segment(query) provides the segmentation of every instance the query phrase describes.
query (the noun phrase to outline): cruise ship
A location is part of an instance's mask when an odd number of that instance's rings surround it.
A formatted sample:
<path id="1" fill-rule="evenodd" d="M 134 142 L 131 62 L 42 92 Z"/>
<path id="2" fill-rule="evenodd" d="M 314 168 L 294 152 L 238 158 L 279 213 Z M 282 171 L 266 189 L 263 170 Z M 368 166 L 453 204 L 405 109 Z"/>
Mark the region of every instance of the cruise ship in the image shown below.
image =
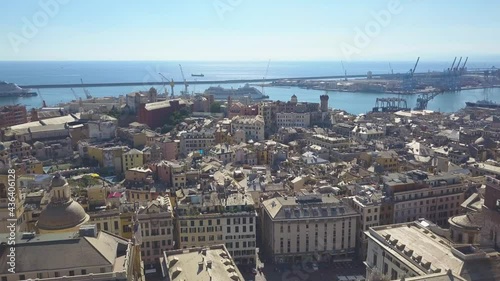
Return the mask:
<path id="1" fill-rule="evenodd" d="M 269 96 L 263 94 L 259 90 L 254 87 L 250 87 L 247 83 L 245 86 L 237 89 L 226 89 L 219 86 L 215 87 L 210 87 L 206 90 L 204 94 L 213 95 L 215 100 L 225 100 L 230 96 L 235 99 L 239 99 L 241 98 L 248 97 L 254 100 L 260 100 L 269 98 Z"/>
<path id="2" fill-rule="evenodd" d="M 37 94 L 36 92 L 31 90 L 32 89 L 24 89 L 13 83 L 8 83 L 4 81 L 0 81 L 0 98 L 3 97 L 25 97 L 36 96 Z"/>
<path id="3" fill-rule="evenodd" d="M 488 108 L 492 108 L 492 109 L 496 108 L 500 108 L 500 104 L 489 100 L 480 100 L 476 102 L 466 102 L 466 106 L 469 107 Z"/>

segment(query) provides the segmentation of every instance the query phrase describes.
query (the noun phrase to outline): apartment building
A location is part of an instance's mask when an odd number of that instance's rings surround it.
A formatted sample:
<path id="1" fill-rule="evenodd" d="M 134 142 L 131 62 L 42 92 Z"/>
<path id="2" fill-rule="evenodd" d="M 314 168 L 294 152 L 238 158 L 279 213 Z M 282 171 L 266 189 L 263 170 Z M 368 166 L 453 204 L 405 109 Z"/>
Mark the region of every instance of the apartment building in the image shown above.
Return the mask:
<path id="1" fill-rule="evenodd" d="M 236 116 L 231 119 L 231 133 L 234 134 L 237 130 L 241 130 L 245 132 L 246 141 L 252 140 L 255 141 L 260 141 L 265 139 L 264 133 L 265 129 L 265 125 L 264 118 L 259 115 L 255 116 Z"/>
<path id="2" fill-rule="evenodd" d="M 323 148 L 330 150 L 334 149 L 339 150 L 345 149 L 349 147 L 349 140 L 345 138 L 339 138 L 329 137 L 324 135 L 318 134 L 317 134 L 310 136 L 308 139 L 308 144 L 311 145 L 317 145 Z"/>
<path id="3" fill-rule="evenodd" d="M 311 115 L 309 112 L 301 113 L 293 113 L 279 112 L 281 113 L 276 113 L 276 120 L 277 126 L 278 128 L 289 127 L 299 127 L 306 128 L 310 126 L 311 124 Z"/>
<path id="4" fill-rule="evenodd" d="M 122 153 L 122 171 L 123 173 L 128 170 L 132 168 L 140 167 L 144 164 L 143 153 L 143 152 L 136 149 L 131 149 L 127 152 Z"/>
<path id="5" fill-rule="evenodd" d="M 425 218 L 441 226 L 447 226 L 449 217 L 457 215 L 461 212 L 461 205 L 465 199 L 465 192 L 468 188 L 467 184 L 463 183 L 459 176 L 451 174 L 437 175 L 430 175 L 422 171 L 412 171 L 405 174 L 395 173 L 383 177 L 384 185 L 384 189 L 391 198 L 393 203 L 394 216 L 393 223 L 399 223 L 415 221 L 420 218 Z"/>
<path id="6" fill-rule="evenodd" d="M 180 135 L 180 153 L 185 156 L 192 152 L 201 152 L 201 154 L 205 154 L 215 143 L 215 137 L 213 132 L 209 131 L 196 131 L 194 132 L 182 132 Z"/>
<path id="7" fill-rule="evenodd" d="M 16 105 L 11 105 L 9 106 L 4 106 L 0 107 L 0 128 L 3 128 L 26 123 L 28 123 L 26 106 Z"/>
<path id="8" fill-rule="evenodd" d="M 357 236 L 357 243 L 358 255 L 364 260 L 366 254 L 367 240 L 365 233 L 371 227 L 377 226 L 381 224 L 381 211 L 384 199 L 386 199 L 380 190 L 377 190 L 373 187 L 365 186 L 365 188 L 358 193 L 358 195 L 345 198 L 344 200 L 354 208 L 360 215 L 357 220 L 357 227 L 358 231 Z"/>
<path id="9" fill-rule="evenodd" d="M 262 226 L 263 250 L 277 263 L 288 263 L 306 261 L 339 261 L 352 260 L 355 252 L 357 229 L 357 220 L 360 215 L 350 206 L 332 196 L 314 194 L 294 197 L 279 197 L 267 200 L 262 203 Z"/>
<path id="10" fill-rule="evenodd" d="M 153 200 L 152 200 L 144 206 L 139 208 L 137 217 L 141 227 L 142 246 L 141 244 L 142 258 L 145 265 L 158 265 L 164 251 L 170 250 L 174 248 L 174 219 L 172 205 L 169 197 L 165 196 L 160 196 Z"/>
<path id="11" fill-rule="evenodd" d="M 250 194 L 245 194 L 237 192 L 227 195 L 219 194 L 216 192 L 202 194 L 192 192 L 177 202 L 177 235 L 178 247 L 183 249 L 187 248 L 207 246 L 221 244 L 225 244 L 229 252 L 238 263 L 255 263 L 256 245 L 256 226 L 257 214 L 254 208 L 254 203 Z"/>

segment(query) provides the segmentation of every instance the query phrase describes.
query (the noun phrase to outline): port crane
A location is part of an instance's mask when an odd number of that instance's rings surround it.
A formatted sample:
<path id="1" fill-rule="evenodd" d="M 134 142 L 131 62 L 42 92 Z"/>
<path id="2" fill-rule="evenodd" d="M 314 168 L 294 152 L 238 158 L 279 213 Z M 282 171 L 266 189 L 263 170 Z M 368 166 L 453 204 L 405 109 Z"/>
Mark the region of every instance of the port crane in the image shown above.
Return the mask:
<path id="1" fill-rule="evenodd" d="M 391 71 L 392 76 L 394 73 L 391 63 L 389 63 L 389 67 Z"/>
<path id="2" fill-rule="evenodd" d="M 76 100 L 79 100 L 80 99 L 76 93 L 73 88 L 70 88 L 70 89 Z"/>
<path id="3" fill-rule="evenodd" d="M 345 81 L 349 80 L 347 78 L 347 73 L 343 63 L 343 61 L 341 61 L 342 68 L 344 72 L 344 81 Z"/>
<path id="4" fill-rule="evenodd" d="M 165 96 L 168 97 L 168 92 L 167 90 L 165 81 L 169 81 L 168 80 L 162 73 L 157 73 L 161 76 L 164 90 L 165 92 Z"/>
<path id="5" fill-rule="evenodd" d="M 46 103 L 41 93 L 39 87 L 37 90 L 39 96 L 42 101 L 42 107 L 47 107 Z"/>
<path id="6" fill-rule="evenodd" d="M 408 71 L 403 81 L 403 87 L 406 92 L 410 92 L 414 90 L 415 86 L 414 74 L 419 62 L 420 58 L 419 56 L 413 68 Z"/>
<path id="7" fill-rule="evenodd" d="M 427 109 L 428 102 L 441 93 L 442 92 L 436 92 L 432 93 L 423 93 L 418 96 L 417 101 L 416 108 L 415 106 L 414 110 L 423 110 Z"/>
<path id="8" fill-rule="evenodd" d="M 188 94 L 188 86 L 189 86 L 186 79 L 185 78 L 182 66 L 181 65 L 180 63 L 179 66 L 181 72 L 182 78 L 184 82 L 184 94 Z"/>
<path id="9" fill-rule="evenodd" d="M 84 87 L 83 86 L 83 90 L 85 94 L 87 99 L 92 99 L 92 96 L 88 90 Z M 80 81 L 81 80 L 82 87 L 84 84 L 83 79 L 81 77 Z"/>
<path id="10" fill-rule="evenodd" d="M 264 93 L 264 84 L 268 74 L 270 64 L 271 60 L 269 59 L 266 69 L 265 74 L 263 78 L 262 84 L 261 86 L 263 95 Z"/>

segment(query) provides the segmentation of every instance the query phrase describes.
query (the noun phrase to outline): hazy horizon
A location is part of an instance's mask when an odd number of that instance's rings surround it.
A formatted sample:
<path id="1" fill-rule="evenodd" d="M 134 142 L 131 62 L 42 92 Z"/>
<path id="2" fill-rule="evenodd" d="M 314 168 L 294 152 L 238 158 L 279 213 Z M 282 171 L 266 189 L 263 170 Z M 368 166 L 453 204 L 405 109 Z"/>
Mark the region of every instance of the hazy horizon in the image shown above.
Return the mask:
<path id="1" fill-rule="evenodd" d="M 414 61 L 418 56 L 433 61 L 450 61 L 456 56 L 468 57 L 477 60 L 494 60 L 500 58 L 499 44 L 500 18 L 495 14 L 500 8 L 500 2 L 486 1 L 375 0 L 367 2 L 318 0 L 314 1 L 215 0 L 167 1 L 154 0 L 143 3 L 129 0 L 89 1 L 73 0 L 42 0 L 38 1 L 3 1 L 0 13 L 0 27 L 5 33 L 0 38 L 0 61 L 266 61 L 270 59 L 275 61 Z"/>

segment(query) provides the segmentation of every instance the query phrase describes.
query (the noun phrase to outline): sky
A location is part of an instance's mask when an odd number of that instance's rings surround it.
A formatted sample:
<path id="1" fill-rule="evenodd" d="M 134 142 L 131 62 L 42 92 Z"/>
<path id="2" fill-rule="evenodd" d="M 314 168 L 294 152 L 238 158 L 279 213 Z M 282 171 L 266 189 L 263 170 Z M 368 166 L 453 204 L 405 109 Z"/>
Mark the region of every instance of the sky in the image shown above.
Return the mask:
<path id="1" fill-rule="evenodd" d="M 486 59 L 500 57 L 500 18 L 497 14 L 500 9 L 500 1 L 490 0 L 325 0 L 92 0 L 3 0 L 0 4 L 0 60 L 218 60 L 353 60 L 413 60 L 418 56 L 436 60 L 447 60 L 456 56 L 473 56 Z"/>

